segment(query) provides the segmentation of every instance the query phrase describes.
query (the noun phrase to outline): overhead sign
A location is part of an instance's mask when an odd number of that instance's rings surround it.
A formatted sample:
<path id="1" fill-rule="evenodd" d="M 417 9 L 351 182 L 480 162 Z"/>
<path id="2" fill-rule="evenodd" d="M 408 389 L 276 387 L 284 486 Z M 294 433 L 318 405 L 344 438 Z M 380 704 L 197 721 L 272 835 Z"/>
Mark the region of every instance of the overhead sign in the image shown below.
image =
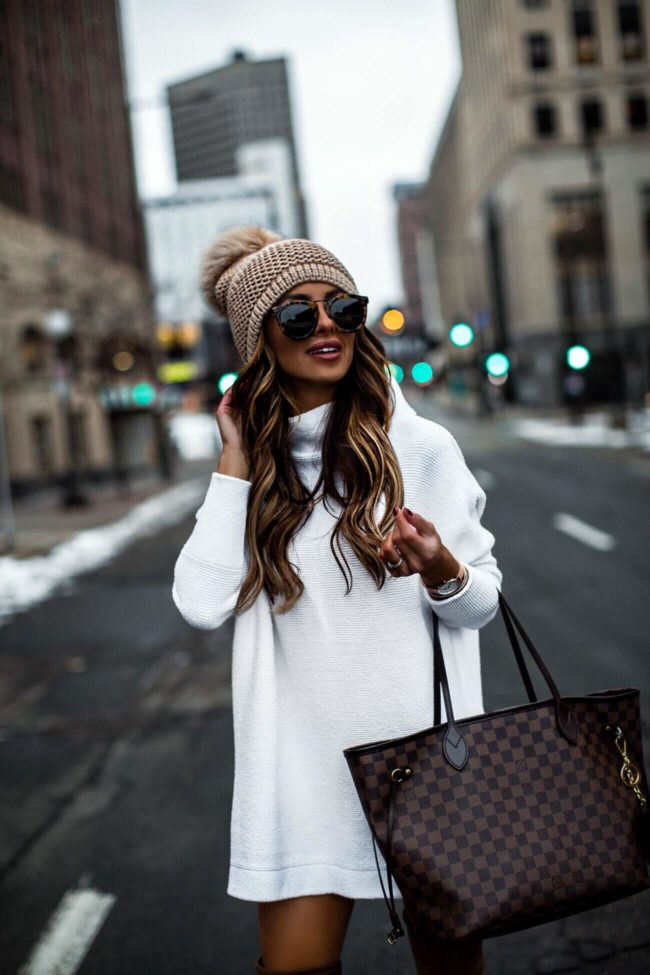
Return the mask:
<path id="1" fill-rule="evenodd" d="M 189 381 L 197 377 L 198 371 L 198 362 L 187 360 L 168 361 L 158 366 L 157 375 L 159 380 L 164 383 L 180 383 Z"/>
<path id="2" fill-rule="evenodd" d="M 422 336 L 403 334 L 404 335 L 390 336 L 382 335 L 381 339 L 388 355 L 393 359 L 402 356 L 419 356 L 425 353 L 429 347 L 428 343 Z"/>

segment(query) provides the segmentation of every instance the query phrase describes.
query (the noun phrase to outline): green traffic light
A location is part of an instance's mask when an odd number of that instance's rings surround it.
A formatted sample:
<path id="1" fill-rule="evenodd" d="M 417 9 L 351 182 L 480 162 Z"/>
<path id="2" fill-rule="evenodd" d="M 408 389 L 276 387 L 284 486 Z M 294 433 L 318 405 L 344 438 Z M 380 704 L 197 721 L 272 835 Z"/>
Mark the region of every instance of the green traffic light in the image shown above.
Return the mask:
<path id="1" fill-rule="evenodd" d="M 221 375 L 217 384 L 220 395 L 224 395 L 227 391 L 234 383 L 239 375 L 234 372 L 228 372 Z"/>
<path id="2" fill-rule="evenodd" d="M 396 363 L 391 362 L 387 365 L 389 365 L 389 371 L 396 380 L 398 384 L 402 382 L 404 377 L 404 371 L 401 366 Z"/>
<path id="3" fill-rule="evenodd" d="M 411 369 L 411 376 L 416 383 L 425 384 L 431 382 L 433 375 L 433 370 L 429 363 L 422 361 L 414 363 Z"/>
<path id="4" fill-rule="evenodd" d="M 149 405 L 155 398 L 155 388 L 149 383 L 144 382 L 138 384 L 131 389 L 131 397 L 134 403 L 141 406 Z"/>
<path id="5" fill-rule="evenodd" d="M 566 354 L 566 359 L 567 363 L 572 369 L 579 370 L 583 369 L 589 364 L 591 357 L 589 350 L 585 346 L 579 345 L 575 345 L 568 348 Z"/>
<path id="6" fill-rule="evenodd" d="M 486 360 L 485 365 L 487 372 L 491 375 L 497 377 L 505 375 L 510 370 L 510 362 L 507 356 L 502 353 L 497 352 L 489 355 Z"/>
<path id="7" fill-rule="evenodd" d="M 458 347 L 465 347 L 471 344 L 474 339 L 474 331 L 468 324 L 460 322 L 453 325 L 449 333 L 450 342 Z"/>

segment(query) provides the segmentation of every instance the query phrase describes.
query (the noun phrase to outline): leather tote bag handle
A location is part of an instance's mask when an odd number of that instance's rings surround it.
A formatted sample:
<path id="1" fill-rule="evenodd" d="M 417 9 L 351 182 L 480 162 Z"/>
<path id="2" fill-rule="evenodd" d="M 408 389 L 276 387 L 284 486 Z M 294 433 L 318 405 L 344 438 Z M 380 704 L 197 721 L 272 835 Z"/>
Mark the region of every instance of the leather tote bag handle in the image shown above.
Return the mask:
<path id="1" fill-rule="evenodd" d="M 528 698 L 530 703 L 534 703 L 538 700 L 519 642 L 515 629 L 508 613 L 503 607 L 503 603 L 500 603 L 502 614 L 513 651 Z M 440 724 L 441 719 L 440 681 L 437 672 L 434 678 L 434 725 Z"/>
<path id="2" fill-rule="evenodd" d="M 543 677 L 551 693 L 555 705 L 556 723 L 558 730 L 570 743 L 575 744 L 579 736 L 579 726 L 575 713 L 561 697 L 551 674 L 531 640 L 502 593 L 498 591 L 499 604 L 514 655 L 518 665 L 530 702 L 538 701 L 517 637 L 515 627 L 519 632 L 532 658 Z M 467 760 L 468 754 L 468 746 L 455 722 L 448 681 L 439 633 L 439 620 L 434 610 L 432 610 L 434 621 L 434 725 L 440 724 L 440 690 L 442 690 L 447 718 L 448 728 L 443 739 L 443 750 L 448 761 L 456 768 L 462 768 Z"/>

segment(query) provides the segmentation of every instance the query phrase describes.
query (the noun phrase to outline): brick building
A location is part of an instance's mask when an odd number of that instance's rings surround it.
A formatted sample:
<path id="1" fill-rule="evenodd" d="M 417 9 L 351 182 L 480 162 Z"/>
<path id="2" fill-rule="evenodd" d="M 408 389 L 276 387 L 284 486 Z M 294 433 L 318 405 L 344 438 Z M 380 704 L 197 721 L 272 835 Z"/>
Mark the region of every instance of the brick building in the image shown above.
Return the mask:
<path id="1" fill-rule="evenodd" d="M 123 407 L 108 413 L 102 404 L 100 385 L 129 388 L 151 378 L 151 306 L 143 228 L 136 187 L 129 117 L 126 100 L 118 3 L 87 3 L 82 0 L 6 0 L 0 7 L 0 293 L 0 382 L 3 394 L 4 432 L 14 488 L 25 489 L 65 477 L 74 466 L 87 476 L 146 467 L 156 460 L 157 422 L 150 409 L 123 401 Z M 57 336 L 47 330 L 53 321 L 68 322 L 69 334 Z"/>

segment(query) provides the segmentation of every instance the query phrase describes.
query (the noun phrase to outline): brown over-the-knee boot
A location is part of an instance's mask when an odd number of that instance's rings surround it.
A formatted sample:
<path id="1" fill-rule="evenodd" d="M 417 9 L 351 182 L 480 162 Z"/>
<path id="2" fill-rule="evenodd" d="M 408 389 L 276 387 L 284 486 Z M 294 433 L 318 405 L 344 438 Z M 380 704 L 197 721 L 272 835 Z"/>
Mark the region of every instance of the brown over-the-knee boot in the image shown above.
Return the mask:
<path id="1" fill-rule="evenodd" d="M 263 958 L 261 955 L 256 962 L 256 972 L 260 975 L 342 975 L 342 964 L 340 958 L 334 965 L 317 966 L 317 967 L 286 970 L 270 969 L 263 964 Z"/>

